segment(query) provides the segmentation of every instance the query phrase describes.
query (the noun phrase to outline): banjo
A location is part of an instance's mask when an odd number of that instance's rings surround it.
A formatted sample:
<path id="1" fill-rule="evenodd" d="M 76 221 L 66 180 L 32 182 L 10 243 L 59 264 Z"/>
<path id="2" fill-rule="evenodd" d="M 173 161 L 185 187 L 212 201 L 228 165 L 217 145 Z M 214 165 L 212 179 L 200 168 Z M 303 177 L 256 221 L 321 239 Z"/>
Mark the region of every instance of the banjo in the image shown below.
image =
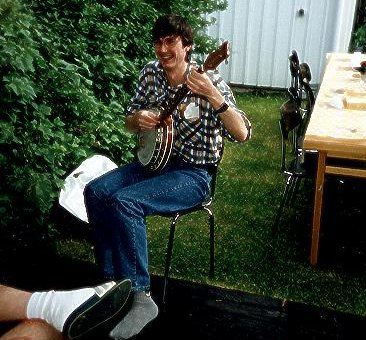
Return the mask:
<path id="1" fill-rule="evenodd" d="M 183 85 L 169 101 L 166 106 L 157 113 L 159 117 L 159 122 L 155 128 L 150 130 L 138 133 L 138 142 L 137 157 L 139 162 L 144 166 L 153 171 L 158 171 L 163 169 L 169 161 L 172 152 L 174 141 L 174 123 L 171 115 L 190 90 L 184 83 Z M 205 72 L 208 70 L 213 70 L 217 68 L 217 66 L 229 56 L 228 42 L 226 40 L 220 47 L 209 55 L 200 69 L 199 72 Z"/>

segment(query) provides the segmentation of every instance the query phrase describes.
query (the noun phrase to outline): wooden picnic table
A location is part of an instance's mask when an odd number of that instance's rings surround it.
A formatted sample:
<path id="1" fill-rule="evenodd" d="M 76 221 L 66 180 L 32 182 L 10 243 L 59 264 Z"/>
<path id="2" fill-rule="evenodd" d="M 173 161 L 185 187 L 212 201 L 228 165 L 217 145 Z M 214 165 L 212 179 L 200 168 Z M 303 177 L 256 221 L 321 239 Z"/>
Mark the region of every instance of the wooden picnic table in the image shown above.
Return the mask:
<path id="1" fill-rule="evenodd" d="M 366 84 L 361 79 L 360 73 L 352 68 L 352 62 L 353 54 L 341 53 L 329 53 L 327 57 L 326 65 L 322 80 L 311 117 L 304 137 L 304 149 L 309 150 L 317 150 L 318 156 L 312 229 L 310 263 L 315 266 L 318 262 L 319 240 L 325 175 L 335 175 L 366 178 L 366 169 L 363 165 L 366 160 Z M 330 159 L 336 159 L 336 165 L 327 164 Z M 361 55 L 361 60 L 366 60 L 366 55 Z M 354 162 L 351 166 L 349 160 L 362 162 Z"/>

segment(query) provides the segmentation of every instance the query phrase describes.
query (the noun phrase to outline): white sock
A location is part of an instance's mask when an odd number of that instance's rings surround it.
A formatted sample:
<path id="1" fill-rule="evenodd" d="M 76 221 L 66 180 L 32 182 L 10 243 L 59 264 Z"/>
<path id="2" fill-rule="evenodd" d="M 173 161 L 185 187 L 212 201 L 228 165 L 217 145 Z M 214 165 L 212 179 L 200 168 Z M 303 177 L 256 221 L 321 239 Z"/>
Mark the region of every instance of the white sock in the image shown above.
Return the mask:
<path id="1" fill-rule="evenodd" d="M 32 294 L 27 306 L 27 318 L 32 319 L 34 318 L 43 320 L 55 327 L 58 331 L 62 332 L 64 324 L 71 313 L 96 293 L 101 296 L 116 284 L 116 283 L 112 281 L 93 288 L 91 287 L 76 290 L 62 291 L 56 291 L 36 292 Z"/>
<path id="2" fill-rule="evenodd" d="M 112 338 L 117 340 L 124 339 L 128 339 L 137 334 L 150 322 L 157 317 L 158 313 L 158 307 L 152 299 L 149 293 L 143 292 L 136 292 L 134 298 L 133 303 L 131 308 L 127 315 L 121 320 L 109 334 Z"/>

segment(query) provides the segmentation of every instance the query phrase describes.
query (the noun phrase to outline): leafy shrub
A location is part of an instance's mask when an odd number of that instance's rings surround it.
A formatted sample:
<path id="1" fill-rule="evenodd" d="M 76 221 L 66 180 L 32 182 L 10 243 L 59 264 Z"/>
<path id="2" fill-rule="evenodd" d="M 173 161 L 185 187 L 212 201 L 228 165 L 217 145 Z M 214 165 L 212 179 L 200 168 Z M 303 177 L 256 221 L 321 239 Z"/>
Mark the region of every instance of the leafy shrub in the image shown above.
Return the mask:
<path id="1" fill-rule="evenodd" d="M 366 22 L 365 24 L 357 29 L 354 34 L 353 43 L 353 51 L 357 51 L 356 50 L 361 52 L 366 53 Z"/>
<path id="2" fill-rule="evenodd" d="M 356 16 L 356 20 L 351 40 L 351 46 L 350 50 L 353 51 L 359 51 L 365 53 L 366 53 L 366 1 L 364 0 L 360 0 L 357 11 Z"/>
<path id="3" fill-rule="evenodd" d="M 34 0 L 30 2 L 19 0 L 0 0 L 0 100 L 1 114 L 0 127 L 0 170 L 2 177 L 0 184 L 0 221 L 2 241 L 16 240 L 23 245 L 33 244 L 38 237 L 41 241 L 47 236 L 56 236 L 57 229 L 50 214 L 57 205 L 57 198 L 65 176 L 90 154 L 100 153 L 108 156 L 120 165 L 132 159 L 135 142 L 134 137 L 123 129 L 123 110 L 134 90 L 139 72 L 145 62 L 154 57 L 149 35 L 154 21 L 161 13 L 173 11 L 186 15 L 192 26 L 198 30 L 196 50 L 201 53 L 207 51 L 212 41 L 206 38 L 202 28 L 209 23 L 203 14 L 225 8 L 225 1 L 169 0 L 163 10 L 159 0 L 68 0 Z"/>

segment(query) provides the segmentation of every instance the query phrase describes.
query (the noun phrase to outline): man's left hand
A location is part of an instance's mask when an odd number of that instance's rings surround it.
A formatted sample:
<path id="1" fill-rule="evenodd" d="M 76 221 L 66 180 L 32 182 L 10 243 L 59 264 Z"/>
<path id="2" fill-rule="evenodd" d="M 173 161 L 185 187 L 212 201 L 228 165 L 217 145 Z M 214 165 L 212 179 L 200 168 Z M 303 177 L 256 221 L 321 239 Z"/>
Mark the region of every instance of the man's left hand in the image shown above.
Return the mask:
<path id="1" fill-rule="evenodd" d="M 216 94 L 217 90 L 215 86 L 213 84 L 211 80 L 206 73 L 201 73 L 196 70 L 197 69 L 192 69 L 190 73 L 188 75 L 186 83 L 188 87 L 193 93 L 210 98 L 211 97 Z"/>
<path id="2" fill-rule="evenodd" d="M 216 110 L 224 100 L 224 98 L 218 89 L 214 85 L 211 80 L 206 73 L 200 73 L 197 69 L 192 69 L 187 78 L 186 83 L 187 87 L 195 94 L 206 97 L 213 106 Z"/>

